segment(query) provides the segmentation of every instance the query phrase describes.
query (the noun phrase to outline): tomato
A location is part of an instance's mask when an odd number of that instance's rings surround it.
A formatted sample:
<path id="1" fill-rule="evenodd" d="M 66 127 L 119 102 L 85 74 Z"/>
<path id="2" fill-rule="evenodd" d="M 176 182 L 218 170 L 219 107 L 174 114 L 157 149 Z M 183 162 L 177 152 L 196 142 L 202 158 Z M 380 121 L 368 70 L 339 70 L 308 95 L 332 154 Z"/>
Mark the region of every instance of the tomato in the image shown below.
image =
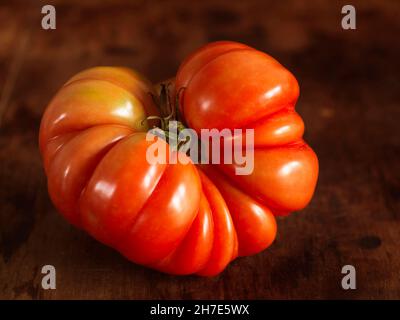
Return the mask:
<path id="1" fill-rule="evenodd" d="M 198 132 L 203 128 L 255 129 L 254 171 L 250 175 L 238 176 L 234 171 L 240 164 L 196 165 L 188 159 L 184 163 L 150 164 L 145 154 L 153 142 L 146 139 L 146 132 L 158 122 L 154 119 L 163 115 L 156 102 L 157 88 L 137 73 L 126 68 L 114 67 L 98 67 L 86 70 L 72 77 L 58 92 L 47 107 L 41 122 L 39 141 L 50 196 L 55 206 L 70 223 L 84 230 L 101 242 L 117 250 L 130 261 L 171 274 L 196 274 L 204 276 L 218 275 L 235 257 L 251 255 L 264 250 L 274 241 L 277 227 L 274 215 L 301 209 L 308 203 L 315 187 L 318 171 L 318 163 L 315 155 L 302 139 L 304 124 L 293 108 L 299 94 L 296 80 L 283 66 L 267 55 L 241 44 L 230 42 L 217 42 L 203 47 L 190 56 L 180 67 L 175 82 L 175 93 L 180 102 L 180 120 Z M 166 148 L 168 158 L 177 152 Z M 167 147 L 167 141 L 154 137 L 159 142 Z"/>

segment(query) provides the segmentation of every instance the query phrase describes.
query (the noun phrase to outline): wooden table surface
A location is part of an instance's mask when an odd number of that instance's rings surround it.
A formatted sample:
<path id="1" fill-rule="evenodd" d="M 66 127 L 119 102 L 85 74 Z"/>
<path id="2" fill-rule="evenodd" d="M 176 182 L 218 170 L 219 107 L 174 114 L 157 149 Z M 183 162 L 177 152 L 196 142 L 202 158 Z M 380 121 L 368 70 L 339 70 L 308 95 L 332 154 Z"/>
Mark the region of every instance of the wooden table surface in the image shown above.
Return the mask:
<path id="1" fill-rule="evenodd" d="M 3 1 L 0 6 L 0 299 L 150 299 L 213 298 L 217 299 L 366 298 L 400 298 L 400 41 L 400 5 L 398 1 L 351 1 L 357 11 L 357 30 L 341 29 L 341 7 L 348 2 L 334 1 L 201 1 L 188 5 L 186 1 L 52 1 L 57 11 L 57 30 L 41 30 L 41 8 L 47 1 Z M 130 263 L 113 250 L 100 244 L 84 233 L 67 224 L 50 202 L 37 145 L 38 129 L 44 108 L 59 87 L 74 73 L 94 65 L 123 65 L 137 69 L 155 82 L 174 75 L 181 60 L 194 49 L 210 41 L 223 39 L 238 40 L 271 54 L 294 73 L 301 85 L 301 97 L 296 107 L 306 123 L 306 139 L 315 150 L 320 160 L 320 175 L 315 195 L 310 205 L 302 211 L 278 220 L 279 227 L 277 240 L 269 249 L 255 256 L 237 259 L 219 277 L 211 278 L 169 276 Z M 47 264 L 55 265 L 57 272 L 57 290 L 41 289 L 41 267 Z M 341 267 L 348 264 L 353 265 L 357 272 L 357 289 L 344 291 L 341 287 Z"/>

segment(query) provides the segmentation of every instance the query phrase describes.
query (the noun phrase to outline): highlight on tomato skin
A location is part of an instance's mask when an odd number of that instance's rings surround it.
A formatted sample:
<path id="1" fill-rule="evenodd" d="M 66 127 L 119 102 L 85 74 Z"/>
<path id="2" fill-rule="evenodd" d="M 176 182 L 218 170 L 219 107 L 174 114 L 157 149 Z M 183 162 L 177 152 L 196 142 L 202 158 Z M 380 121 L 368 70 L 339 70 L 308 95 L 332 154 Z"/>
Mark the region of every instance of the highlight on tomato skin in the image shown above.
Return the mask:
<path id="1" fill-rule="evenodd" d="M 164 86 L 154 86 L 146 78 L 134 71 L 123 67 L 97 67 L 82 71 L 67 81 L 50 102 L 42 118 L 39 135 L 39 144 L 51 199 L 58 211 L 73 225 L 85 231 L 102 243 L 115 249 L 132 262 L 169 274 L 211 276 L 219 275 L 236 257 L 252 255 L 263 251 L 273 243 L 277 232 L 276 216 L 303 209 L 312 198 L 318 175 L 318 158 L 303 139 L 304 123 L 295 109 L 299 88 L 295 77 L 273 58 L 244 44 L 227 41 L 210 43 L 193 53 L 181 64 L 175 79 L 170 80 L 170 101 L 177 101 L 180 112 L 174 115 L 180 121 L 198 132 L 202 129 L 254 129 L 254 171 L 248 175 L 235 175 L 236 164 L 197 165 L 181 153 L 186 163 L 149 163 L 145 156 L 152 143 L 146 137 L 149 129 L 160 123 L 158 119 L 165 116 L 158 97 Z M 155 139 L 168 148 L 168 143 L 160 138 Z M 167 158 L 175 153 L 167 148 Z"/>

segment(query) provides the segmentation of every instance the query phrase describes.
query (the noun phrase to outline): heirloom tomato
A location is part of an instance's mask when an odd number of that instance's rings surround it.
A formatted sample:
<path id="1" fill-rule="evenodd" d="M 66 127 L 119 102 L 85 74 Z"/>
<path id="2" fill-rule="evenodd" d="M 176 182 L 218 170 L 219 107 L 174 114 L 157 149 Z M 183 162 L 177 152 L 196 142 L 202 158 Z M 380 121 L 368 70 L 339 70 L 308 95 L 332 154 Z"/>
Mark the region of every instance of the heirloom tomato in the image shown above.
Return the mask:
<path id="1" fill-rule="evenodd" d="M 171 274 L 195 274 L 209 276 L 218 274 L 237 256 L 246 256 L 262 251 L 272 243 L 276 234 L 275 216 L 302 209 L 311 200 L 318 174 L 318 161 L 313 151 L 302 139 L 304 124 L 294 108 L 299 92 L 297 81 L 290 72 L 268 55 L 242 44 L 231 42 L 215 42 L 201 48 L 187 58 L 178 70 L 171 99 L 179 101 L 179 120 L 199 133 L 203 129 L 254 129 L 254 169 L 250 175 L 235 175 L 237 163 L 196 165 L 188 159 L 185 163 L 152 164 L 147 161 L 146 152 L 153 142 L 146 139 L 146 132 L 158 122 L 157 118 L 165 116 L 157 96 L 157 88 L 136 72 L 123 67 L 98 67 L 86 70 L 72 77 L 59 91 L 49 104 L 43 116 L 40 129 L 39 144 L 48 181 L 49 194 L 55 206 L 71 224 L 86 231 L 99 241 L 115 249 L 133 262 Z M 167 145 L 167 141 L 154 137 L 159 143 Z M 177 151 L 167 149 L 168 157 Z"/>

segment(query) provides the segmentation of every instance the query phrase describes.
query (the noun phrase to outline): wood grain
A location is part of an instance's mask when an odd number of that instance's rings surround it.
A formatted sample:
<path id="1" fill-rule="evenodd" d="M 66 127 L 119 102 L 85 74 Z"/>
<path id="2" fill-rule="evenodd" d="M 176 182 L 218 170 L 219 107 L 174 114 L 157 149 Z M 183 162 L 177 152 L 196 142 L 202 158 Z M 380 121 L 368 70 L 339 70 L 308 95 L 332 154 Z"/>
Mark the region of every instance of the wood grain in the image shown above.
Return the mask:
<path id="1" fill-rule="evenodd" d="M 399 1 L 352 1 L 357 10 L 357 30 L 343 31 L 340 25 L 342 1 L 315 1 L 311 3 L 298 0 L 285 2 L 249 1 L 201 1 L 188 5 L 183 1 L 73 1 L 53 1 L 57 11 L 57 31 L 44 31 L 40 26 L 42 2 L 38 1 L 1 1 L 0 7 L 0 299 L 154 299 L 209 298 L 220 299 L 363 298 L 400 299 L 400 160 L 400 80 Z M 130 263 L 115 252 L 68 225 L 56 211 L 49 200 L 37 145 L 38 128 L 43 110 L 59 86 L 79 70 L 96 65 L 122 65 L 135 68 L 157 82 L 174 74 L 180 62 L 189 52 L 207 42 L 222 39 L 238 40 L 267 52 L 277 58 L 295 74 L 301 86 L 301 96 L 297 108 L 306 123 L 306 139 L 319 155 L 321 172 L 313 202 L 303 211 L 279 220 L 278 238 L 271 248 L 256 256 L 238 259 L 220 277 L 210 278 L 168 276 Z M 357 271 L 357 290 L 343 291 L 340 286 L 342 265 L 353 264 Z M 57 268 L 57 290 L 41 290 L 41 266 L 51 264 Z"/>

